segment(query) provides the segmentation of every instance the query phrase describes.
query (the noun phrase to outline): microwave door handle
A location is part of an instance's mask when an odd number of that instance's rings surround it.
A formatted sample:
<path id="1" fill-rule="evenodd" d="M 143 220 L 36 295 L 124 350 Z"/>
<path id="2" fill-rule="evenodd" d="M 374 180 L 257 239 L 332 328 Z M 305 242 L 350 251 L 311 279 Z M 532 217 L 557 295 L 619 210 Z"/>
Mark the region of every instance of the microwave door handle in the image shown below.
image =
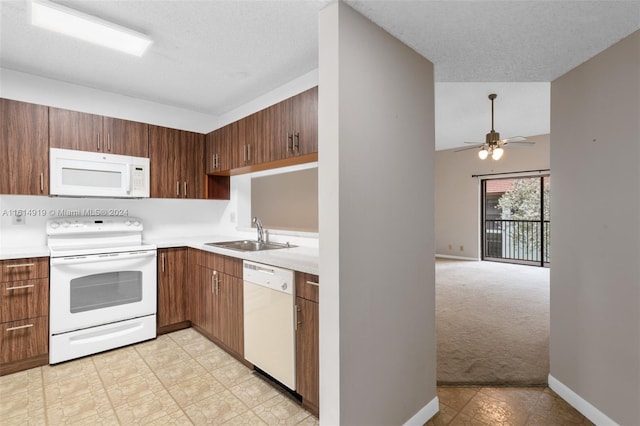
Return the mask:
<path id="1" fill-rule="evenodd" d="M 125 168 L 125 177 L 124 175 L 125 181 L 125 189 L 127 194 L 131 194 L 131 168 L 134 167 L 130 164 L 127 164 Z"/>

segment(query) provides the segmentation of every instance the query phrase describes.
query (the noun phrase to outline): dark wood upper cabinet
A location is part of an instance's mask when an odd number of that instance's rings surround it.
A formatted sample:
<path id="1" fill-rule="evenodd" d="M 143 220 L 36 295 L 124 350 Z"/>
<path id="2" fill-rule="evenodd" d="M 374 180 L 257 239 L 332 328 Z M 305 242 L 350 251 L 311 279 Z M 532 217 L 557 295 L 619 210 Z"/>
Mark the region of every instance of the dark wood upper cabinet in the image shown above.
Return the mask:
<path id="1" fill-rule="evenodd" d="M 230 152 L 231 140 L 227 134 L 229 130 L 228 125 L 219 129 L 213 131 L 206 135 L 206 172 L 209 174 L 227 171 L 231 169 L 231 150 Z"/>
<path id="2" fill-rule="evenodd" d="M 149 125 L 145 123 L 141 123 L 57 108 L 49 108 L 49 141 L 50 147 L 85 151 L 98 152 L 141 157 L 148 157 Z"/>
<path id="3" fill-rule="evenodd" d="M 0 137 L 0 194 L 29 195 L 45 195 L 49 194 L 48 151 L 48 136 L 49 132 L 48 113 L 48 107 L 6 99 L 0 99 L 0 119 L 2 123 Z"/>
<path id="4" fill-rule="evenodd" d="M 151 179 L 151 189 L 150 194 L 152 198 L 204 198 L 204 162 L 205 144 L 204 135 L 192 132 L 156 126 L 150 126 L 149 146 Z"/>
<path id="5" fill-rule="evenodd" d="M 126 155 L 138 157 L 149 157 L 149 150 L 148 146 L 149 136 L 149 124 L 107 117 L 103 117 L 103 135 L 106 135 L 106 145 L 107 149 L 102 152 L 122 155 Z"/>
<path id="6" fill-rule="evenodd" d="M 291 131 L 293 134 L 293 149 L 287 152 L 288 156 L 306 155 L 307 154 L 316 153 L 318 149 L 318 88 L 314 87 L 291 98 Z"/>

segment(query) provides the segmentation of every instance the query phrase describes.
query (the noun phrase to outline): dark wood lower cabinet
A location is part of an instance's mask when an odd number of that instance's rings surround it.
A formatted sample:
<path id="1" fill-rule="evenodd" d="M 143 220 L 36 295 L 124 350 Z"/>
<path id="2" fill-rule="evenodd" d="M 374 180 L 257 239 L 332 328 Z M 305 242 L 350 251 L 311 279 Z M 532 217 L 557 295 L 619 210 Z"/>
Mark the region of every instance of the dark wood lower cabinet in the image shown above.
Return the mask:
<path id="1" fill-rule="evenodd" d="M 242 280 L 241 276 L 241 269 L 237 266 L 242 263 L 236 259 L 210 253 L 194 252 L 194 260 L 190 260 L 191 267 L 195 268 L 195 280 L 189 288 L 191 324 L 199 331 L 234 355 L 242 361 L 244 356 Z"/>
<path id="2" fill-rule="evenodd" d="M 297 317 L 296 330 L 296 390 L 302 397 L 303 406 L 314 415 L 319 416 L 319 314 L 318 291 L 318 276 L 296 272 L 296 313 Z"/>
<path id="3" fill-rule="evenodd" d="M 0 261 L 0 376 L 46 364 L 48 363 L 49 324 L 49 281 L 48 277 L 49 267 L 49 257 L 36 258 L 16 259 Z"/>
<path id="4" fill-rule="evenodd" d="M 187 265 L 187 256 L 188 252 L 187 248 L 168 248 L 158 250 L 157 283 L 157 334 L 162 334 L 191 326 L 190 325 L 187 314 L 187 301 L 186 288 L 188 276 Z"/>

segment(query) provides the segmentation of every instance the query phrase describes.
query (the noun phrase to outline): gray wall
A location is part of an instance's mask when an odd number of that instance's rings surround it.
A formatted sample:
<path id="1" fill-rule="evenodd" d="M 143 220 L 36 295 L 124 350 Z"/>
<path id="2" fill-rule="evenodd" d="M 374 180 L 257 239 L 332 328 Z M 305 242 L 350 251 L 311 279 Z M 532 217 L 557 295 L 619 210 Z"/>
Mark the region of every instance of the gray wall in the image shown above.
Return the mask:
<path id="1" fill-rule="evenodd" d="M 507 146 L 501 160 L 495 161 L 490 158 L 483 160 L 478 159 L 477 149 L 458 152 L 453 150 L 437 151 L 435 159 L 435 207 L 436 253 L 442 255 L 480 259 L 480 179 L 470 177 L 477 174 L 502 173 L 546 169 L 550 169 L 550 160 L 549 135 L 527 137 L 536 144 L 532 146 Z"/>
<path id="2" fill-rule="evenodd" d="M 553 183 L 551 188 L 553 261 L 551 268 L 551 323 L 550 356 L 552 376 L 617 423 L 625 425 L 640 425 L 640 44 L 640 32 L 636 32 L 553 82 L 551 86 L 551 164 L 553 172 Z"/>
<path id="3" fill-rule="evenodd" d="M 270 229 L 280 229 L 313 232 L 318 232 L 318 172 L 316 167 L 308 169 L 251 178 L 251 205 L 252 215 L 260 218 L 264 227 Z"/>
<path id="4" fill-rule="evenodd" d="M 331 3 L 320 15 L 319 100 L 320 272 L 321 420 L 322 424 L 367 425 L 399 425 L 410 419 L 436 398 L 435 353 L 433 168 L 434 148 L 434 99 L 433 64 L 343 4 Z"/>

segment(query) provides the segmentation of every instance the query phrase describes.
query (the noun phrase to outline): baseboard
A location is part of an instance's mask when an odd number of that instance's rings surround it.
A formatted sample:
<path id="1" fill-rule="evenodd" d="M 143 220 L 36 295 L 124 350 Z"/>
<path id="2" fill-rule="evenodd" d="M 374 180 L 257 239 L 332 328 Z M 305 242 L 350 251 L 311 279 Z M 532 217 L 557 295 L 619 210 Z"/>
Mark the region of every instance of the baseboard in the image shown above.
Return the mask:
<path id="1" fill-rule="evenodd" d="M 548 379 L 548 386 L 568 403 L 590 420 L 590 421 L 599 426 L 618 426 L 618 424 L 572 390 L 549 374 Z"/>
<path id="2" fill-rule="evenodd" d="M 439 403 L 437 396 L 433 399 L 413 416 L 413 417 L 403 424 L 405 426 L 422 426 L 434 416 L 438 413 L 439 409 Z"/>
<path id="3" fill-rule="evenodd" d="M 479 259 L 470 257 L 466 257 L 449 255 L 440 254 L 436 254 L 435 257 L 438 258 L 450 259 L 459 260 L 475 261 L 479 261 Z"/>

